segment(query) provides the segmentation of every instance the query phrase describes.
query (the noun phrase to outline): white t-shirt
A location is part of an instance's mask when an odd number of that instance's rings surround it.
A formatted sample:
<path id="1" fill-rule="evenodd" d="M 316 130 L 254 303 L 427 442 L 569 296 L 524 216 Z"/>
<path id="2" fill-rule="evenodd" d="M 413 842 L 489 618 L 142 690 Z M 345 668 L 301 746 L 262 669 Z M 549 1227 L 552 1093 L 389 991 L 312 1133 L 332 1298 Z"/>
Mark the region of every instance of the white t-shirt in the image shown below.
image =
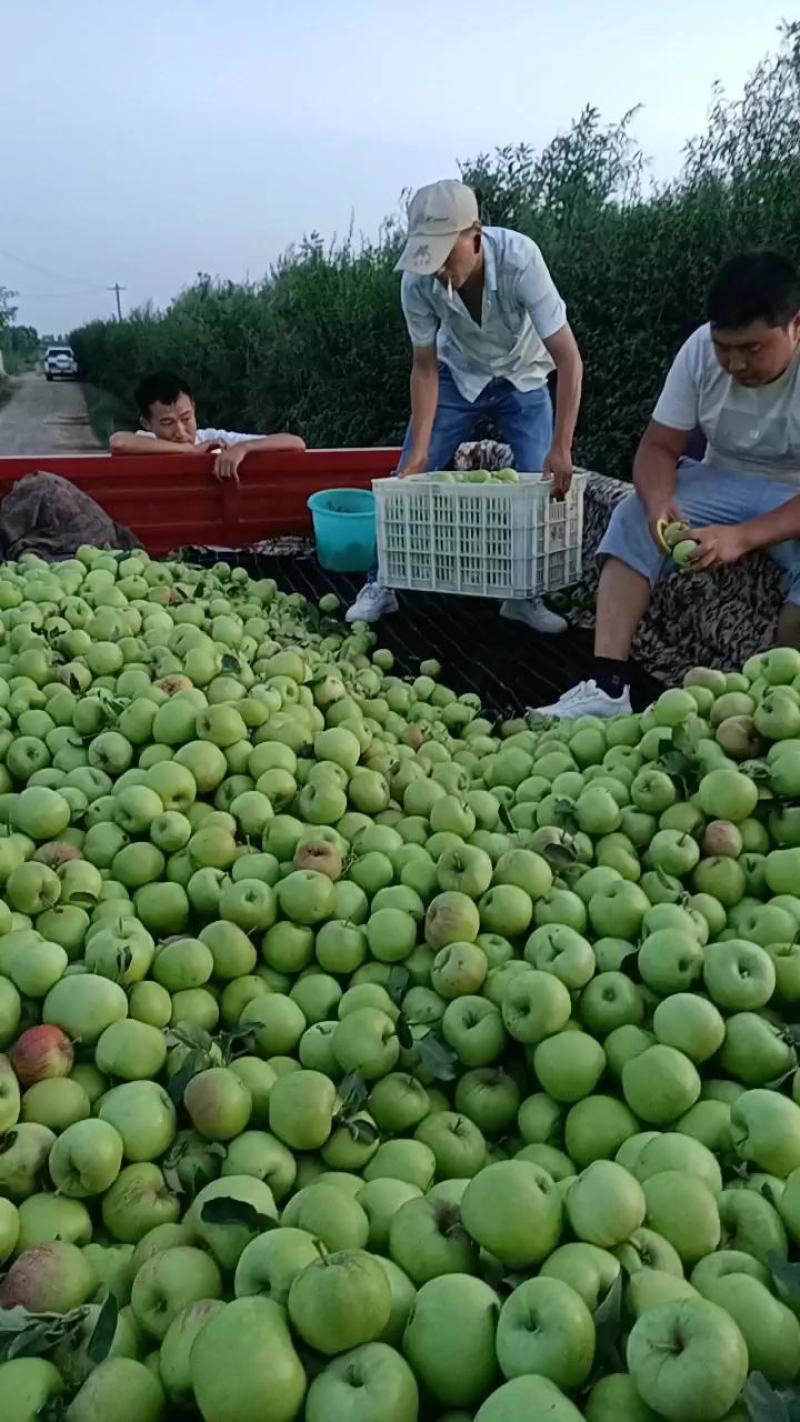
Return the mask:
<path id="1" fill-rule="evenodd" d="M 656 421 L 671 428 L 689 431 L 699 426 L 708 441 L 704 461 L 714 466 L 800 486 L 800 352 L 796 355 L 783 375 L 771 384 L 754 388 L 740 385 L 718 364 L 708 323 L 690 335 L 676 356 L 652 416 Z"/>
<path id="2" fill-rule="evenodd" d="M 456 289 L 451 295 L 436 277 L 404 272 L 401 285 L 401 301 L 411 341 L 415 348 L 437 347 L 439 358 L 447 365 L 461 394 L 472 403 L 493 378 L 506 379 L 522 392 L 544 387 L 554 364 L 543 342 L 566 325 L 566 308 L 535 241 L 510 229 L 489 227 L 482 230 L 485 267 L 481 322 L 474 321 Z"/>
<path id="3" fill-rule="evenodd" d="M 195 438 L 195 444 L 202 444 L 210 441 L 223 442 L 230 446 L 264 438 L 264 435 L 240 433 L 217 429 L 198 429 Z M 139 429 L 135 433 L 141 437 L 150 438 L 158 438 L 153 431 Z"/>

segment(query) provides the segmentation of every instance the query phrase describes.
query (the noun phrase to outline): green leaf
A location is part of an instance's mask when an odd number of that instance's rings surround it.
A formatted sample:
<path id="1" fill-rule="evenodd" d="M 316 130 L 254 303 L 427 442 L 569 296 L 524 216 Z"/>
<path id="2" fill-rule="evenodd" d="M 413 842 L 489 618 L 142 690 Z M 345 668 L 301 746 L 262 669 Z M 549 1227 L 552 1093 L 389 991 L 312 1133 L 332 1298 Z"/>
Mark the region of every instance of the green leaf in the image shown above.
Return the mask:
<path id="1" fill-rule="evenodd" d="M 551 867 L 564 867 L 568 865 L 577 864 L 578 860 L 577 849 L 567 840 L 561 842 L 557 842 L 546 845 L 541 852 L 543 856 Z"/>
<path id="2" fill-rule="evenodd" d="M 457 1074 L 456 1067 L 458 1059 L 456 1053 L 448 1046 L 433 1032 L 429 1032 L 418 1041 L 418 1048 L 422 1062 L 435 1079 L 447 1081 L 454 1080 Z"/>
<path id="3" fill-rule="evenodd" d="M 411 1028 L 408 1021 L 402 1013 L 395 1022 L 396 1033 L 401 1047 L 405 1050 L 409 1050 L 413 1049 L 415 1042 Z"/>
<path id="4" fill-rule="evenodd" d="M 782 1299 L 793 1304 L 800 1301 L 800 1263 L 791 1263 L 783 1256 L 776 1251 L 771 1251 L 767 1257 L 767 1262 Z"/>
<path id="5" fill-rule="evenodd" d="M 623 1278 L 621 1270 L 608 1292 L 596 1310 L 595 1319 L 597 1346 L 596 1357 L 604 1372 L 620 1370 L 623 1366 L 622 1341 L 622 1318 Z"/>
<path id="6" fill-rule="evenodd" d="M 87 1346 L 87 1353 L 91 1361 L 96 1365 L 103 1361 L 108 1355 L 116 1332 L 118 1317 L 118 1306 L 117 1301 L 113 1293 L 109 1291 L 103 1303 Z"/>
<path id="7" fill-rule="evenodd" d="M 358 1143 L 371 1144 L 381 1139 L 380 1131 L 376 1123 L 363 1115 L 359 1115 L 344 1120 L 343 1125 L 349 1132 L 354 1141 Z"/>
<path id="8" fill-rule="evenodd" d="M 343 1078 L 339 1086 L 338 1094 L 341 1111 L 351 1113 L 362 1108 L 367 1101 L 369 1090 L 363 1078 L 357 1073 L 351 1073 Z"/>
<path id="9" fill-rule="evenodd" d="M 221 659 L 221 668 L 224 673 L 229 674 L 236 675 L 240 674 L 242 669 L 240 661 L 236 657 L 229 653 L 224 653 Z"/>
<path id="10" fill-rule="evenodd" d="M 750 1422 L 792 1422 L 792 1415 L 782 1396 L 770 1386 L 763 1374 L 755 1372 L 749 1376 L 744 1392 L 744 1397 Z"/>
<path id="11" fill-rule="evenodd" d="M 248 1202 L 228 1197 L 219 1197 L 205 1202 L 201 1211 L 201 1219 L 205 1224 L 237 1225 L 245 1228 L 254 1235 L 279 1228 L 279 1223 L 275 1218 L 264 1215 Z"/>
<path id="12" fill-rule="evenodd" d="M 169 1080 L 167 1086 L 167 1092 L 172 1102 L 177 1106 L 181 1106 L 186 1087 L 194 1076 L 207 1068 L 207 1058 L 202 1052 L 191 1052 L 178 1070 Z"/>
<path id="13" fill-rule="evenodd" d="M 411 975 L 407 967 L 401 964 L 395 964 L 391 969 L 387 986 L 387 990 L 394 1004 L 399 1007 L 411 981 Z"/>

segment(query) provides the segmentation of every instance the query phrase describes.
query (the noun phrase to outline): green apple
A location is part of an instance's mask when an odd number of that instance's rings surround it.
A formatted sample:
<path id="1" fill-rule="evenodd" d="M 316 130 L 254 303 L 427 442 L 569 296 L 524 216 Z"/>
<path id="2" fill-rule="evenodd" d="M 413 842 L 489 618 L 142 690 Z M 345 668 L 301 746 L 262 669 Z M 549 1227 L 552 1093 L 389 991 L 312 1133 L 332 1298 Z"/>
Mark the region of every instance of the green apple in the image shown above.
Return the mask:
<path id="1" fill-rule="evenodd" d="M 722 1243 L 724 1247 L 738 1249 L 748 1253 L 763 1263 L 769 1263 L 771 1254 L 786 1257 L 788 1250 L 786 1231 L 782 1218 L 775 1206 L 763 1195 L 751 1189 L 728 1188 L 718 1197 L 718 1206 L 722 1229 Z"/>
<path id="2" fill-rule="evenodd" d="M 294 1279 L 289 1289 L 288 1311 L 293 1327 L 303 1340 L 317 1351 L 330 1356 L 377 1339 L 389 1321 L 391 1298 L 387 1276 L 377 1259 L 363 1250 L 345 1250 L 326 1255 L 309 1264 Z"/>
<path id="3" fill-rule="evenodd" d="M 285 1307 L 293 1279 L 311 1263 L 319 1259 L 319 1250 L 313 1237 L 303 1229 L 279 1228 L 260 1235 L 244 1248 L 236 1267 L 234 1289 L 237 1297 L 259 1295 L 269 1298 Z"/>
<path id="4" fill-rule="evenodd" d="M 317 1149 L 323 1145 L 331 1133 L 336 1099 L 336 1086 L 320 1072 L 300 1070 L 280 1077 L 271 1090 L 269 1101 L 269 1128 L 280 1140 L 293 1149 L 306 1151 Z"/>
<path id="5" fill-rule="evenodd" d="M 400 1206 L 391 1218 L 388 1239 L 389 1256 L 415 1284 L 419 1285 L 443 1275 L 464 1275 L 472 1272 L 477 1252 L 473 1243 L 463 1227 L 458 1205 L 448 1200 L 428 1195 L 422 1198 L 412 1198 Z"/>
<path id="6" fill-rule="evenodd" d="M 43 1192 L 32 1195 L 21 1203 L 18 1210 L 11 1202 L 3 1200 L 4 1243 L 2 1251 L 6 1258 L 13 1251 L 6 1246 L 12 1230 L 15 1243 L 12 1247 L 17 1254 L 52 1240 L 62 1240 L 72 1244 L 85 1245 L 92 1239 L 92 1221 L 86 1206 L 80 1201 Z"/>
<path id="7" fill-rule="evenodd" d="M 500 1302 L 494 1291 L 481 1280 L 458 1274 L 449 1274 L 430 1280 L 419 1290 L 403 1339 L 403 1350 L 426 1393 L 441 1405 L 451 1407 L 471 1407 L 477 1405 L 491 1390 L 497 1379 L 495 1338 Z"/>
<path id="8" fill-rule="evenodd" d="M 657 1125 L 669 1124 L 691 1107 L 699 1097 L 701 1084 L 696 1068 L 690 1058 L 672 1047 L 656 1044 L 629 1060 L 623 1068 L 622 1085 L 626 1102 L 640 1120 Z"/>
<path id="9" fill-rule="evenodd" d="M 596 965 L 591 946 L 588 941 L 579 931 L 565 923 L 555 922 L 541 925 L 531 934 L 525 946 L 524 955 L 534 968 L 554 974 L 571 991 L 584 987 L 594 974 Z"/>
<path id="10" fill-rule="evenodd" d="M 227 1422 L 234 1417 L 239 1422 L 290 1422 L 300 1414 L 306 1389 L 306 1375 L 289 1333 L 285 1311 L 271 1299 L 252 1297 L 236 1299 L 210 1320 L 197 1336 L 191 1352 L 191 1380 L 195 1401 L 206 1422 Z"/>
<path id="11" fill-rule="evenodd" d="M 176 1132 L 176 1111 L 167 1093 L 159 1083 L 150 1081 L 132 1081 L 112 1088 L 98 1103 L 97 1113 L 101 1121 L 114 1127 L 122 1139 L 125 1158 L 132 1162 L 154 1160 L 164 1153 L 173 1142 Z"/>
<path id="12" fill-rule="evenodd" d="M 566 1213 L 576 1238 L 603 1248 L 611 1248 L 622 1243 L 645 1222 L 646 1200 L 642 1187 L 632 1174 L 617 1162 L 598 1160 L 589 1165 L 578 1177 L 567 1193 L 565 1205 Z"/>
<path id="13" fill-rule="evenodd" d="M 672 1169 L 645 1178 L 643 1186 L 647 1205 L 646 1224 L 669 1241 L 685 1263 L 692 1263 L 715 1250 L 721 1238 L 720 1218 L 714 1195 L 701 1178 L 686 1171 Z"/>
<path id="14" fill-rule="evenodd" d="M 702 946 L 693 932 L 670 928 L 664 928 L 648 934 L 640 948 L 637 963 L 640 974 L 646 985 L 661 996 L 666 996 L 689 988 L 702 974 L 704 963 L 704 955 Z"/>
<path id="15" fill-rule="evenodd" d="M 382 1132 L 386 1134 L 403 1134 L 414 1129 L 429 1112 L 430 1104 L 427 1090 L 414 1076 L 400 1072 L 393 1072 L 374 1082 L 368 1100 L 369 1111 Z"/>
<path id="16" fill-rule="evenodd" d="M 637 1392 L 632 1380 L 627 1373 L 610 1373 L 596 1381 L 584 1406 L 585 1422 L 658 1422 L 658 1415 L 645 1404 Z"/>
<path id="17" fill-rule="evenodd" d="M 623 1143 L 637 1132 L 639 1122 L 625 1103 L 607 1095 L 590 1095 L 573 1105 L 566 1118 L 564 1130 L 565 1147 L 569 1157 L 578 1169 L 583 1169 L 595 1160 L 613 1158 Z"/>
<path id="18" fill-rule="evenodd" d="M 739 1250 L 719 1249 L 697 1262 L 691 1274 L 692 1285 L 705 1297 L 709 1296 L 706 1291 L 709 1285 L 721 1277 L 731 1274 L 741 1275 L 746 1274 L 769 1286 L 771 1278 L 770 1272 L 766 1266 L 751 1255 Z"/>
<path id="19" fill-rule="evenodd" d="M 502 1308 L 497 1326 L 497 1358 L 504 1376 L 509 1379 L 530 1374 L 547 1377 L 565 1390 L 574 1391 L 586 1381 L 592 1366 L 595 1350 L 595 1328 L 591 1312 L 582 1298 L 569 1284 L 556 1277 L 540 1277 L 521 1283 L 506 1300 Z"/>
<path id="20" fill-rule="evenodd" d="M 369 1233 L 369 1221 L 365 1211 L 352 1196 L 332 1184 L 321 1180 L 301 1188 L 288 1202 L 281 1216 L 281 1226 L 303 1229 L 321 1241 L 329 1251 L 363 1249 L 366 1245 Z"/>
<path id="21" fill-rule="evenodd" d="M 503 1161 L 487 1166 L 473 1177 L 462 1199 L 462 1216 L 466 1230 L 475 1241 L 505 1264 L 513 1268 L 528 1267 L 543 1260 L 557 1244 L 562 1228 L 561 1206 L 551 1177 L 543 1169 L 525 1161 Z"/>
<path id="22" fill-rule="evenodd" d="M 78 1199 L 105 1193 L 113 1183 L 120 1171 L 124 1147 L 123 1137 L 113 1124 L 103 1120 L 91 1119 L 77 1122 L 66 1128 L 53 1144 L 49 1157 L 49 1170 L 57 1190 L 70 1197 Z"/>
<path id="23" fill-rule="evenodd" d="M 108 1422 L 124 1422 L 127 1417 L 134 1415 L 142 1422 L 160 1422 L 164 1406 L 164 1394 L 160 1381 L 151 1369 L 135 1359 L 118 1356 L 107 1358 L 94 1369 L 71 1402 L 68 1410 L 69 1422 L 92 1422 L 95 1417 L 103 1417 Z"/>
<path id="24" fill-rule="evenodd" d="M 124 1168 L 103 1198 L 102 1205 L 103 1222 L 110 1235 L 121 1242 L 135 1244 L 159 1224 L 176 1222 L 180 1213 L 180 1199 L 168 1189 L 162 1172 L 156 1165 L 149 1163 L 137 1163 Z"/>
<path id="25" fill-rule="evenodd" d="M 363 1170 L 366 1182 L 384 1178 L 406 1182 L 416 1186 L 423 1191 L 428 1191 L 434 1179 L 437 1165 L 437 1158 L 430 1146 L 419 1140 L 400 1139 L 383 1142 Z M 461 1146 L 471 1154 L 474 1135 L 465 1131 Z"/>
<path id="26" fill-rule="evenodd" d="M 252 1112 L 252 1099 L 249 1091 L 239 1076 L 229 1068 L 217 1067 L 201 1071 L 189 1081 L 184 1092 L 183 1103 L 194 1128 L 200 1135 L 213 1140 L 232 1140 L 245 1130 Z"/>
<path id="27" fill-rule="evenodd" d="M 136 1320 L 149 1336 L 162 1340 L 172 1322 L 187 1304 L 202 1299 L 219 1299 L 222 1294 L 222 1281 L 220 1271 L 213 1258 L 203 1250 L 192 1246 L 176 1246 L 156 1253 L 140 1267 L 134 1278 L 131 1296 L 131 1304 Z"/>
<path id="28" fill-rule="evenodd" d="M 724 1019 L 713 1003 L 695 993 L 681 992 L 670 995 L 658 1004 L 653 1015 L 653 1028 L 659 1043 L 677 1049 L 697 1064 L 707 1061 L 718 1051 L 725 1039 L 726 1029 Z"/>
<path id="29" fill-rule="evenodd" d="M 740 1331 L 728 1314 L 713 1304 L 699 1298 L 660 1304 L 642 1314 L 632 1329 L 627 1346 L 627 1364 L 635 1386 L 647 1405 L 658 1406 L 658 1413 L 676 1422 L 686 1422 L 694 1416 L 720 1420 L 733 1405 L 743 1388 L 748 1368 L 747 1346 Z M 679 1352 L 670 1341 L 678 1337 L 681 1346 Z"/>
<path id="30" fill-rule="evenodd" d="M 780 1178 L 785 1178 L 800 1165 L 800 1108 L 794 1102 L 774 1091 L 756 1088 L 745 1092 L 734 1102 L 731 1112 L 731 1130 L 734 1147 L 740 1158 Z"/>
<path id="31" fill-rule="evenodd" d="M 190 1410 L 193 1405 L 193 1397 L 190 1360 L 193 1344 L 200 1331 L 226 1307 L 220 1298 L 193 1300 L 185 1304 L 171 1322 L 163 1338 L 159 1352 L 159 1374 L 168 1399 L 183 1412 Z"/>
<path id="32" fill-rule="evenodd" d="M 704 1293 L 706 1298 L 726 1312 L 738 1327 L 746 1343 L 750 1368 L 764 1375 L 771 1385 L 792 1383 L 800 1368 L 800 1323 L 793 1312 L 773 1296 L 766 1284 L 746 1273 L 729 1273 L 707 1281 Z"/>
<path id="33" fill-rule="evenodd" d="M 595 1038 L 581 1031 L 564 1030 L 538 1044 L 533 1054 L 533 1066 L 538 1081 L 548 1095 L 555 1100 L 566 1103 L 573 1103 L 591 1094 L 603 1075 L 606 1065 L 606 1057 L 602 1046 Z"/>
<path id="34" fill-rule="evenodd" d="M 9 1422 L 28 1422 L 43 1414 L 48 1405 L 57 1405 L 64 1388 L 64 1381 L 57 1367 L 47 1359 L 36 1357 L 23 1357 L 8 1360 L 0 1364 L 0 1389 Z"/>
<path id="35" fill-rule="evenodd" d="M 400 1354 L 383 1342 L 377 1341 L 354 1349 L 342 1358 L 336 1358 L 313 1380 L 306 1399 L 305 1415 L 309 1422 L 414 1422 L 418 1414 L 418 1390 L 414 1375 Z"/>
<path id="36" fill-rule="evenodd" d="M 415 1141 L 429 1147 L 435 1158 L 437 1179 L 441 1179 L 474 1176 L 482 1169 L 486 1158 L 486 1143 L 482 1133 L 474 1123 L 461 1113 L 441 1110 L 430 1113 L 415 1130 Z"/>
<path id="37" fill-rule="evenodd" d="M 496 1389 L 486 1400 L 475 1415 L 475 1422 L 527 1422 L 535 1418 L 547 1418 L 547 1422 L 582 1422 L 583 1415 L 555 1384 L 545 1377 L 530 1375 L 515 1378 Z M 462 1422 L 457 1413 L 452 1422 Z"/>
<path id="38" fill-rule="evenodd" d="M 128 1017 L 112 1024 L 103 1031 L 95 1049 L 95 1062 L 99 1070 L 108 1076 L 115 1076 L 125 1080 L 152 1079 L 158 1076 L 166 1061 L 166 1043 L 162 1032 L 155 1027 Z"/>
<path id="39" fill-rule="evenodd" d="M 428 907 L 425 923 L 425 939 L 433 948 L 443 948 L 452 943 L 465 942 L 474 942 L 480 931 L 480 914 L 475 904 L 464 894 L 449 890 L 434 897 Z"/>
<path id="40" fill-rule="evenodd" d="M 571 1013 L 571 1001 L 568 989 L 554 973 L 533 969 L 516 975 L 504 992 L 501 1006 L 504 1025 L 514 1039 L 527 1045 L 534 1045 L 561 1031 L 568 1021 Z"/>

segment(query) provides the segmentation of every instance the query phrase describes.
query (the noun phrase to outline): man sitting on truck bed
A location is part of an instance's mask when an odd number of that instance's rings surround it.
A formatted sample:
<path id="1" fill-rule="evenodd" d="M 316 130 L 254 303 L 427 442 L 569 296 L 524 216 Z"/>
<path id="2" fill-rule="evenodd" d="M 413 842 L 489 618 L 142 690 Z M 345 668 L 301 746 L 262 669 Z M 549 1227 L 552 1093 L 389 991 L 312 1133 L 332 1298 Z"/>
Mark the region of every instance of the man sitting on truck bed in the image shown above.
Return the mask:
<path id="1" fill-rule="evenodd" d="M 593 675 L 539 713 L 573 720 L 586 714 L 605 717 L 630 711 L 629 658 L 635 634 L 649 607 L 655 582 L 676 567 L 658 540 L 659 524 L 682 521 L 689 525 L 682 537 L 698 543 L 686 570 L 701 573 L 763 550 L 787 573 L 787 597 L 777 622 L 776 644 L 800 647 L 800 275 L 791 259 L 774 251 L 738 253 L 723 264 L 712 281 L 707 300 L 708 322 L 693 333 L 678 352 L 636 455 L 633 473 L 635 492 L 618 505 L 597 551 L 603 563 L 598 593 Z M 703 462 L 684 457 L 697 426 L 706 438 Z"/>
<path id="2" fill-rule="evenodd" d="M 239 433 L 215 428 L 198 429 L 195 402 L 188 382 L 178 375 L 164 371 L 156 371 L 143 378 L 134 392 L 142 428 L 134 432 L 118 431 L 111 436 L 109 446 L 111 454 L 193 453 L 204 454 L 215 452 L 217 456 L 213 472 L 217 479 L 236 477 L 240 463 L 250 453 L 272 451 L 303 451 L 306 446 L 300 437 L 286 433 L 268 435 Z"/>

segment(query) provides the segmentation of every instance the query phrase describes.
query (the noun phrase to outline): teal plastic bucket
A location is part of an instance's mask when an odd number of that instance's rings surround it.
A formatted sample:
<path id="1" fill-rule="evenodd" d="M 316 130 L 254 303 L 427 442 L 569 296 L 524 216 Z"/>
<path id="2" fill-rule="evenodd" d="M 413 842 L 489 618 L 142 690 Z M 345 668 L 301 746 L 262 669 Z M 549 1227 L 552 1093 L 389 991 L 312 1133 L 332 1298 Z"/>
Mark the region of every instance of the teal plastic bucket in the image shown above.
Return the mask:
<path id="1" fill-rule="evenodd" d="M 376 558 L 376 533 L 374 499 L 372 492 L 361 489 L 337 488 L 318 492 L 310 496 L 307 503 L 311 512 L 318 557 L 321 566 L 329 571 L 357 573 L 369 570 Z"/>

